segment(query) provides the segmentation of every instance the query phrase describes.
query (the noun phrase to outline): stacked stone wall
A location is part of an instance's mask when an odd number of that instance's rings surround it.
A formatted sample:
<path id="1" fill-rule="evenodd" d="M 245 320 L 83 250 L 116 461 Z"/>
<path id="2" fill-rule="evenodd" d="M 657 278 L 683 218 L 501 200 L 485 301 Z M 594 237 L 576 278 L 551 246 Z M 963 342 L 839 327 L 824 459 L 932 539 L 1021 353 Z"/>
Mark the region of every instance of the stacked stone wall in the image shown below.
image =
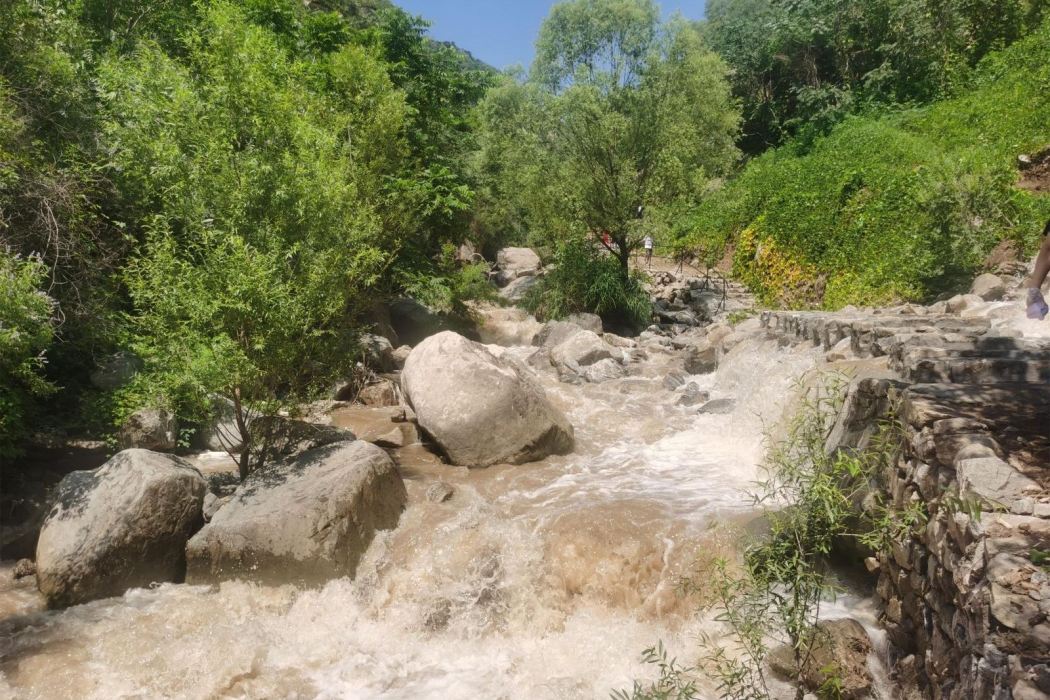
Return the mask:
<path id="1" fill-rule="evenodd" d="M 995 334 L 986 319 L 916 313 L 913 307 L 900 314 L 835 314 L 770 312 L 762 317 L 763 326 L 786 342 L 815 344 L 830 351 L 847 343 L 854 358 L 885 357 L 886 371 L 853 379 L 829 448 L 864 449 L 883 421 L 895 420 L 897 452 L 876 484 L 894 514 L 918 513 L 917 526 L 906 528 L 869 562 L 883 608 L 882 621 L 893 647 L 893 667 L 897 680 L 915 696 L 939 698 L 1050 698 L 1050 581 L 1050 469 L 1050 393 L 1043 377 L 1048 347 Z"/>

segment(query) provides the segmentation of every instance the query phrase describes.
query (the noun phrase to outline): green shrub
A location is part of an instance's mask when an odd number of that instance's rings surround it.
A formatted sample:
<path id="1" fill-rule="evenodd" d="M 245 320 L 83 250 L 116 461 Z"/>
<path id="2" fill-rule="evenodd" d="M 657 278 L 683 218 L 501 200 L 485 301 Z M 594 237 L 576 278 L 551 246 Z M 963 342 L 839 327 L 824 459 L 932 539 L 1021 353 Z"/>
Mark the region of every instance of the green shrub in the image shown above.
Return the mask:
<path id="1" fill-rule="evenodd" d="M 436 312 L 455 315 L 465 319 L 469 315 L 466 302 L 471 301 L 492 300 L 496 298 L 496 291 L 488 278 L 489 266 L 484 263 L 469 263 L 461 266 L 455 259 L 455 247 L 450 244 L 442 246 L 442 253 L 436 261 L 422 260 L 412 267 L 404 266 L 399 270 L 399 283 L 402 291 Z"/>
<path id="2" fill-rule="evenodd" d="M 33 410 L 35 400 L 52 392 L 55 388 L 42 376 L 46 361 L 45 352 L 51 343 L 54 335 L 54 301 L 40 289 L 45 279 L 45 267 L 37 261 L 17 257 L 0 247 L 0 461 L 16 455 L 25 436 L 27 419 Z"/>
<path id="3" fill-rule="evenodd" d="M 753 160 L 738 177 L 707 199 L 694 213 L 678 245 L 705 250 L 735 245 L 735 269 L 766 302 L 836 308 L 846 304 L 879 304 L 899 299 L 918 300 L 955 289 L 974 275 L 991 249 L 1006 238 L 1032 251 L 1046 217 L 1050 217 L 1050 201 L 1016 189 L 1016 156 L 1050 145 L 1050 23 L 1040 31 L 982 62 L 969 91 L 926 108 L 901 111 L 883 116 L 854 116 L 808 146 L 794 142 Z M 786 288 L 794 284 L 804 292 L 793 294 Z"/>
<path id="4" fill-rule="evenodd" d="M 577 312 L 594 312 L 614 327 L 644 328 L 649 322 L 651 317 L 651 303 L 637 273 L 625 278 L 617 258 L 603 254 L 593 245 L 584 240 L 574 238 L 562 243 L 557 250 L 552 268 L 529 293 L 523 302 L 526 309 L 544 319 L 558 319 Z"/>

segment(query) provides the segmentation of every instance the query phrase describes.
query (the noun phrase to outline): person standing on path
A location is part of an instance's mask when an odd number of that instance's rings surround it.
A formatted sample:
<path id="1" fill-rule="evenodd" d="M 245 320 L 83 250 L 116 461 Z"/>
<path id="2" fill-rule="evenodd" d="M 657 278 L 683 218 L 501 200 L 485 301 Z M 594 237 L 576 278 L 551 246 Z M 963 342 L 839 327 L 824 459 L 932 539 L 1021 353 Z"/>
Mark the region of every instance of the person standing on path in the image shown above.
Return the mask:
<path id="1" fill-rule="evenodd" d="M 1050 272 L 1050 220 L 1043 228 L 1043 241 L 1036 259 L 1034 270 L 1026 285 L 1027 289 L 1026 301 L 1028 318 L 1042 320 L 1046 317 L 1050 309 L 1041 292 L 1041 288 Z"/>
<path id="2" fill-rule="evenodd" d="M 647 268 L 651 269 L 651 262 L 653 251 L 654 244 L 652 236 L 647 235 L 644 239 L 643 244 L 645 251 Z"/>

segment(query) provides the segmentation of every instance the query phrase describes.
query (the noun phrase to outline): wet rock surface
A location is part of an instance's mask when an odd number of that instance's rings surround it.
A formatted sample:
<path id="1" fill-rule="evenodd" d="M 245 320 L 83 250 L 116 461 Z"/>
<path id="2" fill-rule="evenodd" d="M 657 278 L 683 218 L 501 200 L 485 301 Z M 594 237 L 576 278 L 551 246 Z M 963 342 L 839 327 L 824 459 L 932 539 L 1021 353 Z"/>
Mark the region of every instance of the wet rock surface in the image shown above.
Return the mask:
<path id="1" fill-rule="evenodd" d="M 454 465 L 480 467 L 500 463 L 523 463 L 571 451 L 573 446 L 573 428 L 564 414 L 551 403 L 543 389 L 526 366 L 508 356 L 498 356 L 486 347 L 453 333 L 446 332 L 428 339 L 414 349 L 402 375 L 402 389 L 417 417 L 418 423 L 436 442 Z"/>
<path id="2" fill-rule="evenodd" d="M 884 603 L 883 623 L 893 647 L 897 680 L 924 696 L 940 698 L 1046 697 L 1050 648 L 1050 584 L 1045 565 L 1050 546 L 1050 443 L 1046 430 L 1050 423 L 1050 344 L 1017 338 L 996 323 L 996 306 L 982 299 L 1000 297 L 993 279 L 975 284 L 974 293 L 926 307 L 907 306 L 873 312 L 767 312 L 761 319 L 766 330 L 784 342 L 813 345 L 847 356 L 884 359 L 889 375 L 855 378 L 829 445 L 830 449 L 863 448 L 871 442 L 880 420 L 895 416 L 901 428 L 899 455 L 880 477 L 886 497 L 897 510 L 922 506 L 923 522 L 870 562 L 878 574 L 877 593 Z"/>
<path id="3" fill-rule="evenodd" d="M 58 486 L 55 503 L 41 530 L 36 555 L 38 587 L 51 607 L 64 607 L 121 594 L 131 588 L 144 587 L 156 582 L 180 581 L 185 571 L 185 543 L 203 525 L 202 507 L 207 485 L 199 472 L 180 458 L 140 449 L 121 451 L 97 470 L 72 472 Z"/>
<path id="4" fill-rule="evenodd" d="M 873 679 L 867 667 L 868 657 L 872 650 L 871 641 L 862 624 L 850 618 L 822 621 L 817 624 L 810 658 L 803 664 L 802 682 L 806 689 L 815 692 L 819 691 L 834 678 L 838 688 L 838 696 L 848 700 L 858 700 L 871 697 Z M 792 648 L 785 644 L 774 649 L 767 658 L 770 667 L 777 673 L 787 678 L 799 677 Z"/>
<path id="5" fill-rule="evenodd" d="M 341 576 L 353 576 L 360 559 L 378 530 L 395 528 L 407 499 L 406 488 L 391 459 L 378 447 L 362 441 L 333 443 L 301 454 L 293 460 L 278 463 L 251 474 L 225 505 L 214 511 L 210 521 L 186 546 L 187 582 L 200 583 L 239 578 L 273 584 L 295 583 L 313 585 Z"/>

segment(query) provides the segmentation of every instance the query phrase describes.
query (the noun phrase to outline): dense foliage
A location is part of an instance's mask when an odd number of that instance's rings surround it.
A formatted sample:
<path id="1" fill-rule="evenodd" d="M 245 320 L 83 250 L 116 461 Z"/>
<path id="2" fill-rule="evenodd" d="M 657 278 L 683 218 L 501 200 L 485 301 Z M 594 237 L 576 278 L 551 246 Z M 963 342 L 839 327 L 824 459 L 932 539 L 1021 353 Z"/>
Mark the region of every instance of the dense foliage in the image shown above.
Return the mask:
<path id="1" fill-rule="evenodd" d="M 106 432 L 143 404 L 163 404 L 190 421 L 206 419 L 219 395 L 253 412 L 274 412 L 311 396 L 352 364 L 363 317 L 376 300 L 407 293 L 445 314 L 467 314 L 466 300 L 493 296 L 485 264 L 457 262 L 455 248 L 468 238 L 490 257 L 508 242 L 532 244 L 554 266 L 525 302 L 543 317 L 595 310 L 614 323 L 638 327 L 650 316 L 642 281 L 628 272 L 632 254 L 646 235 L 714 262 L 732 257 L 734 272 L 770 303 L 831 306 L 929 297 L 959 284 L 1004 240 L 1028 251 L 1050 210 L 1045 198 L 1016 188 L 1016 158 L 1050 145 L 1050 29 L 1043 21 L 1047 0 L 712 0 L 704 23 L 664 18 L 654 0 L 568 0 L 553 7 L 539 34 L 534 66 L 500 76 L 458 49 L 429 39 L 425 23 L 380 0 L 11 0 L 0 5 L 0 222 L 4 343 L 0 452 L 10 456 L 29 426 Z M 129 387 L 98 389 L 87 378 L 117 352 L 136 354 L 145 369 Z"/>
<path id="2" fill-rule="evenodd" d="M 852 113 L 869 112 L 891 105 L 933 101 L 964 89 L 970 68 L 989 52 L 1004 47 L 1038 26 L 1047 5 L 1046 0 L 709 0 L 702 29 L 704 36 L 733 69 L 734 91 L 743 101 L 745 125 L 741 144 L 748 153 L 757 153 L 794 135 L 810 139 Z"/>
<path id="3" fill-rule="evenodd" d="M 3 367 L 26 382 L 39 375 L 53 317 L 62 321 L 48 354 L 47 378 L 61 387 L 67 420 L 78 400 L 104 429 L 144 403 L 166 404 L 184 418 L 205 419 L 217 394 L 250 412 L 271 412 L 302 400 L 345 372 L 354 359 L 362 312 L 375 298 L 398 293 L 420 278 L 467 293 L 460 272 L 443 265 L 442 251 L 465 234 L 474 198 L 469 159 L 474 150 L 472 109 L 490 81 L 490 72 L 454 48 L 430 41 L 423 22 L 383 2 L 343 0 L 306 6 L 297 0 L 167 0 L 153 4 L 129 0 L 14 0 L 0 9 L 0 230 L 7 245 L 4 290 L 12 299 L 5 312 L 44 297 L 8 283 L 9 277 L 46 290 L 58 302 L 33 340 Z M 133 349 L 146 367 L 134 383 L 112 394 L 87 387 L 87 376 L 108 354 Z M 18 410 L 5 417 L 5 435 L 15 435 Z M 31 393 L 18 388 L 19 407 Z"/>
<path id="4" fill-rule="evenodd" d="M 573 252 L 583 255 L 611 254 L 619 263 L 623 286 L 627 285 L 629 259 L 645 235 L 664 236 L 678 216 L 701 197 L 711 181 L 727 173 L 735 161 L 738 112 L 730 96 L 725 64 L 702 43 L 695 29 L 680 19 L 662 23 L 657 6 L 650 0 L 573 0 L 556 5 L 540 30 L 536 60 L 528 77 L 508 75 L 503 84 L 489 93 L 481 107 L 481 168 L 486 188 L 481 220 L 496 231 L 527 231 L 530 242 L 551 249 L 586 236 L 608 240 L 602 247 L 574 245 Z M 552 297 L 571 298 L 568 288 L 552 291 Z"/>
<path id="5" fill-rule="evenodd" d="M 54 320 L 54 301 L 39 289 L 44 283 L 45 268 L 39 261 L 18 258 L 0 247 L 0 459 L 12 456 L 15 452 L 33 407 L 33 399 L 49 393 L 54 389 L 43 377 L 45 362 L 44 353 L 52 340 Z"/>
<path id="6" fill-rule="evenodd" d="M 794 142 L 754 159 L 739 176 L 704 202 L 693 214 L 680 243 L 685 247 L 719 253 L 728 245 L 734 250 L 734 271 L 772 304 L 841 306 L 848 303 L 875 304 L 901 299 L 924 299 L 971 279 L 993 247 L 1003 240 L 1015 241 L 1023 250 L 1032 250 L 1050 210 L 1047 198 L 1016 188 L 1018 155 L 1037 152 L 1050 144 L 1050 51 L 1050 24 L 1040 30 L 1002 52 L 989 55 L 981 63 L 964 92 L 930 106 L 850 118 L 810 144 Z"/>

